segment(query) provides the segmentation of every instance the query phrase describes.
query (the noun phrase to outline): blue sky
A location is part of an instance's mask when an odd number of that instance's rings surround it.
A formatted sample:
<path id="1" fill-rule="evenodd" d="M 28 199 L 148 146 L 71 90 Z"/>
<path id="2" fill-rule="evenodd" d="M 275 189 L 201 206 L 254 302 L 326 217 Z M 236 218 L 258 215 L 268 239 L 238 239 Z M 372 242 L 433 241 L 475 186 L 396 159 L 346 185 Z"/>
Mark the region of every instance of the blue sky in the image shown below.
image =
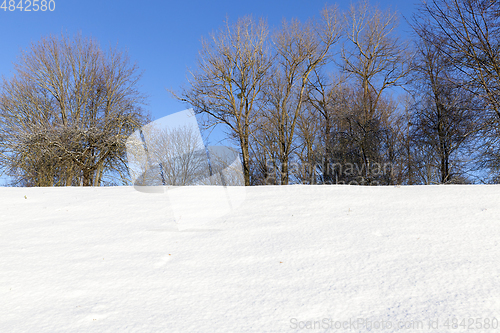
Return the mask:
<path id="1" fill-rule="evenodd" d="M 12 65 L 21 49 L 27 48 L 31 42 L 39 40 L 42 36 L 64 32 L 72 34 L 80 31 L 85 35 L 95 37 L 103 47 L 118 44 L 118 47 L 127 49 L 132 60 L 137 62 L 144 73 L 142 81 L 142 91 L 150 96 L 148 106 L 154 119 L 185 109 L 185 105 L 171 98 L 165 88 L 177 89 L 186 82 L 187 69 L 194 68 L 197 55 L 200 48 L 200 38 L 219 28 L 227 17 L 232 21 L 242 16 L 251 14 L 255 17 L 265 17 L 270 25 L 278 26 L 283 18 L 289 19 L 295 17 L 303 20 L 316 16 L 325 5 L 337 3 L 341 9 L 348 8 L 350 1 L 299 0 L 237 1 L 137 1 L 55 0 L 55 11 L 22 12 L 18 10 L 12 12 L 0 10 L 0 74 L 9 77 L 12 73 Z M 385 0 L 376 2 L 380 8 L 390 7 L 405 16 L 410 17 L 415 8 L 414 1 Z M 400 31 L 404 34 L 407 28 L 402 18 Z"/>

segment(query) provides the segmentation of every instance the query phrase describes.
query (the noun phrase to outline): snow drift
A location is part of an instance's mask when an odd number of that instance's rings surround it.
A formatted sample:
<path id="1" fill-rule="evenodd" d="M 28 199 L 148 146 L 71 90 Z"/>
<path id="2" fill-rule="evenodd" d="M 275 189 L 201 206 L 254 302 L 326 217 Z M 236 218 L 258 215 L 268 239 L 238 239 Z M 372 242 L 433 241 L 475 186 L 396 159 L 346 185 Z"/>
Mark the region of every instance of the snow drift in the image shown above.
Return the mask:
<path id="1" fill-rule="evenodd" d="M 500 316 L 500 229 L 500 186 L 458 186 L 385 187 L 321 186 L 247 187 L 245 201 L 236 209 L 205 224 L 200 210 L 199 223 L 183 229 L 175 219 L 166 194 L 141 193 L 130 187 L 100 188 L 0 188 L 0 332 L 254 332 L 343 331 L 347 332 L 442 331 L 471 330 L 460 323 L 482 325 L 477 331 L 499 331 L 492 326 Z M 183 188 L 184 195 L 200 196 L 201 187 Z"/>

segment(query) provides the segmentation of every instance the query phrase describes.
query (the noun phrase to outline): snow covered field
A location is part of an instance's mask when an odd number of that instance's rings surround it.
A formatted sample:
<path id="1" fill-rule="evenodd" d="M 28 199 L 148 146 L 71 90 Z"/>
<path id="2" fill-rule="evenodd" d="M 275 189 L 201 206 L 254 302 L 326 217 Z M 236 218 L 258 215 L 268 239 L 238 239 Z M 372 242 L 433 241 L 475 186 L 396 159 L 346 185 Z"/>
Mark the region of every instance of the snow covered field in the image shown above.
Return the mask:
<path id="1" fill-rule="evenodd" d="M 246 189 L 246 199 L 239 208 L 208 223 L 179 231 L 166 194 L 141 193 L 130 187 L 102 188 L 0 188 L 0 332 L 392 332 L 453 332 L 464 331 L 489 332 L 500 332 L 500 306 L 500 186 L 359 187 L 355 186 L 290 186 L 286 187 L 252 187 Z M 188 191 L 200 191 L 196 186 Z"/>

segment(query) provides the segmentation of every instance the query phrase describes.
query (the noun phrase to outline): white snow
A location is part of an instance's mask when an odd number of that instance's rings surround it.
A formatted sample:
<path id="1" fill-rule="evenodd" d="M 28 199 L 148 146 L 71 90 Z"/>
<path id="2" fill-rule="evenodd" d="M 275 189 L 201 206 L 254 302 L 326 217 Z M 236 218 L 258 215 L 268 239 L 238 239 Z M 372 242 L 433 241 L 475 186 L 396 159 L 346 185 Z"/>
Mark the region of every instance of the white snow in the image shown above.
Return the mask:
<path id="1" fill-rule="evenodd" d="M 500 318 L 500 186 L 451 186 L 391 187 L 327 186 L 246 187 L 246 200 L 236 209 L 207 223 L 179 231 L 166 194 L 141 193 L 130 187 L 100 188 L 0 188 L 0 332 L 368 332 L 395 332 L 402 321 L 408 328 L 406 332 L 447 332 L 470 331 L 471 326 L 445 327 L 453 323 L 484 324 Z M 479 332 L 499 332 L 491 327 L 473 330 Z M 190 187 L 182 191 L 193 191 L 193 198 L 200 187 Z"/>

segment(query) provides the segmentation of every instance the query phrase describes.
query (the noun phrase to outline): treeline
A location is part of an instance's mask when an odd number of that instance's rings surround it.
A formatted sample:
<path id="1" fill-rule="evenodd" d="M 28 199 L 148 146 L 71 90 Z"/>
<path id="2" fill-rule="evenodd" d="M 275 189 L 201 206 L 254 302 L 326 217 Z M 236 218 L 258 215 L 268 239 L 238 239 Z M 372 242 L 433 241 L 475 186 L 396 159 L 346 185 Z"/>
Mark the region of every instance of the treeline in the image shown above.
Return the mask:
<path id="1" fill-rule="evenodd" d="M 349 184 L 372 185 L 407 184 L 500 183 L 500 2 L 481 0 L 431 0 L 422 3 L 409 22 L 413 31 L 409 40 L 398 36 L 398 13 L 381 9 L 365 1 L 356 3 L 344 12 L 334 6 L 325 8 L 318 17 L 305 22 L 297 20 L 284 21 L 280 27 L 269 27 L 264 20 L 245 17 L 224 26 L 203 40 L 196 68 L 190 74 L 187 87 L 173 95 L 199 113 L 206 129 L 221 124 L 240 151 L 245 185 L 285 184 Z M 137 89 L 141 74 L 125 52 L 117 49 L 102 49 L 95 40 L 78 35 L 73 37 L 45 37 L 20 55 L 12 79 L 3 78 L 0 88 L 0 174 L 8 176 L 13 186 L 91 186 L 130 184 L 125 141 L 133 132 L 151 120 L 144 108 L 146 97 Z M 173 147 L 187 140 L 183 138 L 170 138 Z M 159 166 L 165 176 L 172 170 L 162 170 L 166 163 Z"/>
<path id="2" fill-rule="evenodd" d="M 343 13 L 335 7 L 324 8 L 320 17 L 306 22 L 284 20 L 280 28 L 269 28 L 264 21 L 246 17 L 225 26 L 204 40 L 196 69 L 191 74 L 188 87 L 175 95 L 204 117 L 207 127 L 224 124 L 230 137 L 240 147 L 246 185 L 303 183 L 308 184 L 428 184 L 485 182 L 496 184 L 499 180 L 500 68 L 499 43 L 500 3 L 495 1 L 459 0 L 450 1 L 436 0 L 423 3 L 411 21 L 414 39 L 405 41 L 397 35 L 398 15 L 394 12 L 380 10 L 367 2 L 359 2 Z"/>

